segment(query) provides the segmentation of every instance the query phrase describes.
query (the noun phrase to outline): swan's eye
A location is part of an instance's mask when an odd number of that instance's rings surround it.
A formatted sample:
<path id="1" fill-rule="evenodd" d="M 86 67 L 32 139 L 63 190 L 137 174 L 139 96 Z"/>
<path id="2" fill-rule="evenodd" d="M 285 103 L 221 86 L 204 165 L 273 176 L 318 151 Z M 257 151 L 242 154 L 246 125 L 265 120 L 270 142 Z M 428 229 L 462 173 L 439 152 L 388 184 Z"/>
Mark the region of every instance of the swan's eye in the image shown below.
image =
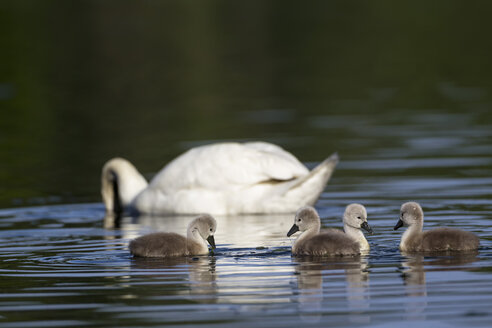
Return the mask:
<path id="1" fill-rule="evenodd" d="M 214 229 L 210 228 L 210 232 L 214 231 L 212 230 Z"/>
<path id="2" fill-rule="evenodd" d="M 357 220 L 358 218 L 360 221 L 361 217 L 362 216 L 357 216 Z"/>

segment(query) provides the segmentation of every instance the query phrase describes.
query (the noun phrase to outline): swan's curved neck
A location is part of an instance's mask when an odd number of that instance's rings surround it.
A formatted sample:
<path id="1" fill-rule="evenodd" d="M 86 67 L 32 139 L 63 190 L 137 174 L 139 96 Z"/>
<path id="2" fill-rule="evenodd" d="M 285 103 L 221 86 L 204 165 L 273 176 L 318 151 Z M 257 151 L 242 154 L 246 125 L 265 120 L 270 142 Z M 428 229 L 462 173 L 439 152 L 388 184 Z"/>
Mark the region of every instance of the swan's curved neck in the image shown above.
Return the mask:
<path id="1" fill-rule="evenodd" d="M 187 239 L 199 245 L 201 250 L 200 251 L 201 253 L 205 253 L 208 251 L 208 247 L 206 242 L 199 232 L 197 227 L 193 226 L 190 226 L 187 231 Z"/>
<path id="2" fill-rule="evenodd" d="M 105 207 L 112 209 L 113 214 L 120 215 L 123 211 L 123 205 L 120 198 L 119 189 L 118 178 L 112 171 L 108 176 L 107 182 L 110 186 L 106 186 L 107 191 L 104 192 L 109 196 L 106 201 L 107 206 Z"/>
<path id="3" fill-rule="evenodd" d="M 407 250 L 407 246 L 409 246 L 410 242 L 411 241 L 417 239 L 414 237 L 418 236 L 418 234 L 422 233 L 423 227 L 423 222 L 421 221 L 413 224 L 409 226 L 403 234 L 401 238 L 400 247 L 400 249 L 404 251 Z"/>
<path id="4" fill-rule="evenodd" d="M 344 231 L 346 235 L 355 240 L 359 243 L 361 251 L 368 250 L 369 248 L 369 244 L 366 239 L 364 234 L 359 228 L 355 228 L 345 223 L 344 224 Z"/>
<path id="5" fill-rule="evenodd" d="M 314 225 L 308 229 L 301 233 L 301 235 L 295 240 L 294 245 L 294 246 L 303 240 L 311 238 L 311 237 L 316 235 L 319 234 L 320 230 L 320 225 L 319 223 L 315 225 Z"/>
<path id="6" fill-rule="evenodd" d="M 101 193 L 107 212 L 112 212 L 119 215 L 125 208 L 129 207 L 132 202 L 139 193 L 147 187 L 147 182 L 144 177 L 140 174 L 132 164 L 124 159 L 117 158 L 109 161 L 103 168 L 101 179 Z"/>

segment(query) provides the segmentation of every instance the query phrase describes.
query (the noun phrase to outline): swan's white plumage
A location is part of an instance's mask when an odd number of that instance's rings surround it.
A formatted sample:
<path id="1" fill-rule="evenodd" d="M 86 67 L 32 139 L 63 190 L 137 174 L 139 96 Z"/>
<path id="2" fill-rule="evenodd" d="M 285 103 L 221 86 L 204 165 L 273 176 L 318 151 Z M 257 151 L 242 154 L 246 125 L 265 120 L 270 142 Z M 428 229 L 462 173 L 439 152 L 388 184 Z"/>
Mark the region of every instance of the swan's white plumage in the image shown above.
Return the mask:
<path id="1" fill-rule="evenodd" d="M 122 205 L 146 213 L 201 213 L 206 212 L 218 214 L 294 212 L 301 206 L 314 204 L 326 184 L 338 161 L 336 154 L 326 160 L 311 172 L 291 154 L 276 145 L 263 142 L 241 143 L 220 143 L 193 148 L 176 158 L 163 168 L 153 179 L 150 184 L 135 194 L 132 201 Z M 116 164 L 110 170 L 121 181 L 125 180 L 128 169 L 121 175 Z M 105 174 L 103 169 L 103 180 Z"/>
<path id="2" fill-rule="evenodd" d="M 240 186 L 248 186 L 270 180 L 288 180 L 308 174 L 307 168 L 294 157 L 277 146 L 264 143 L 239 144 L 235 143 L 223 143 L 199 147 L 191 149 L 171 162 L 160 172 L 155 177 L 149 185 L 153 188 L 157 188 L 166 192 L 172 192 L 176 190 L 200 188 L 208 190 L 233 190 Z"/>
<path id="3" fill-rule="evenodd" d="M 106 163 L 102 169 L 101 184 L 101 191 L 103 200 L 107 211 L 118 211 L 115 205 L 114 184 L 117 184 L 118 194 L 118 200 L 124 208 L 134 200 L 135 196 L 142 192 L 147 186 L 147 181 L 130 162 L 122 158 L 113 158 Z"/>

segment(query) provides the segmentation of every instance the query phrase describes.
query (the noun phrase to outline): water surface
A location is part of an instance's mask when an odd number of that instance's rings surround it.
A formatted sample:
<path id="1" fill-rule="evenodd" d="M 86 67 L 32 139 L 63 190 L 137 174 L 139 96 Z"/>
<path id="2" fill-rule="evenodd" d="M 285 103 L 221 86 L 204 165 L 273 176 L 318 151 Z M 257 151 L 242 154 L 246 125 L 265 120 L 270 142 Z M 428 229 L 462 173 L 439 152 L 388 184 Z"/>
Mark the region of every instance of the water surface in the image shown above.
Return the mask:
<path id="1" fill-rule="evenodd" d="M 346 204 L 357 201 L 367 205 L 369 221 L 376 234 L 368 236 L 372 252 L 357 258 L 291 258 L 290 250 L 293 240 L 285 236 L 293 221 L 293 215 L 267 215 L 218 217 L 217 248 L 213 255 L 170 260 L 132 258 L 127 249 L 129 240 L 149 231 L 174 231 L 183 233 L 191 217 L 124 217 L 120 229 L 103 227 L 104 209 L 101 203 L 55 205 L 1 210 L 0 254 L 2 258 L 0 308 L 2 327 L 59 326 L 119 326 L 126 327 L 176 325 L 258 327 L 323 326 L 379 326 L 424 324 L 435 326 L 486 326 L 490 323 L 492 285 L 490 277 L 492 270 L 490 213 L 492 209 L 490 198 L 492 179 L 479 175 L 490 170 L 491 158 L 486 156 L 423 157 L 421 150 L 410 150 L 405 159 L 377 149 L 372 158 L 341 162 L 334 176 L 317 204 L 324 226 L 341 227 L 341 216 Z M 445 225 L 476 232 L 482 239 L 478 253 L 459 255 L 402 255 L 397 249 L 401 232 L 391 230 L 397 219 L 400 204 L 407 199 L 420 200 L 426 213 L 426 228 Z M 473 173 L 448 176 L 445 171 L 454 169 Z M 442 169 L 442 174 L 430 173 Z"/>
<path id="2" fill-rule="evenodd" d="M 492 314 L 492 216 L 492 99 L 490 53 L 491 3 L 466 3 L 458 0 L 425 2 L 363 1 L 244 1 L 48 1 L 1 1 L 0 6 L 0 107 L 0 327 L 129 327 L 192 326 L 203 327 L 315 327 L 320 326 L 421 327 L 490 326 Z M 340 227 L 344 207 L 354 201 L 365 205 L 375 234 L 368 237 L 372 252 L 362 257 L 329 259 L 291 258 L 292 240 L 285 236 L 293 221 L 293 215 L 218 217 L 217 249 L 213 255 L 171 260 L 131 258 L 127 248 L 129 240 L 150 231 L 184 232 L 190 217 L 125 217 L 120 228 L 106 228 L 99 190 L 101 166 L 114 155 L 128 158 L 148 179 L 179 154 L 192 147 L 210 142 L 264 140 L 281 145 L 311 168 L 337 150 L 342 160 L 316 205 L 325 227 Z M 401 203 L 412 200 L 423 204 L 426 229 L 445 225 L 469 230 L 479 235 L 482 244 L 476 255 L 402 255 L 397 248 L 402 231 L 393 231 Z"/>

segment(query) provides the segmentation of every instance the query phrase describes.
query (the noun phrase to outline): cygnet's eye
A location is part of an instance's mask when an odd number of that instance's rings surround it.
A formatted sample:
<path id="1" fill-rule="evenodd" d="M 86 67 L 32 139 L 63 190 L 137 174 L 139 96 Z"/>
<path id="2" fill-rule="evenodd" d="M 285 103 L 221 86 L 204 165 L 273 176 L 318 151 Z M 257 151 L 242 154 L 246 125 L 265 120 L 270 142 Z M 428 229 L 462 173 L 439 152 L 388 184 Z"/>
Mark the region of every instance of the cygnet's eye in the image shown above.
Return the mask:
<path id="1" fill-rule="evenodd" d="M 213 230 L 214 229 L 210 228 L 210 232 L 213 232 Z"/>
<path id="2" fill-rule="evenodd" d="M 357 216 L 357 219 L 361 220 L 361 216 Z"/>

